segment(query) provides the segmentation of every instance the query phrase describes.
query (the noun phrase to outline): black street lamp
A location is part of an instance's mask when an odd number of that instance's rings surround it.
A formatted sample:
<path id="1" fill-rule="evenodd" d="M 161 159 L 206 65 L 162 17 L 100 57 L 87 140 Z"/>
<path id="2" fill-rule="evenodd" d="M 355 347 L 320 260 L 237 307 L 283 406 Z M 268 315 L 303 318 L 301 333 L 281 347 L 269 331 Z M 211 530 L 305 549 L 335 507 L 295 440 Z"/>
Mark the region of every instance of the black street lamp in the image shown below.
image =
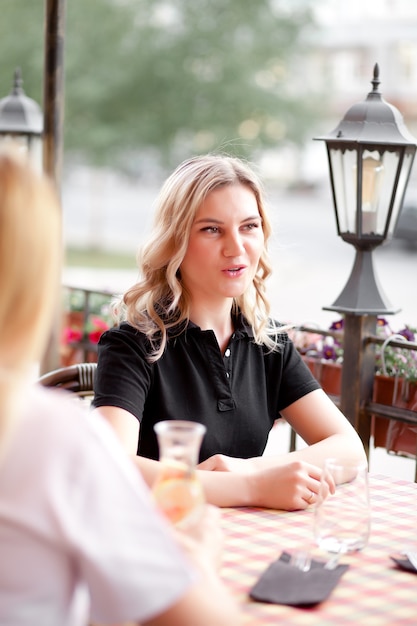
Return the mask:
<path id="1" fill-rule="evenodd" d="M 329 310 L 358 315 L 372 315 L 396 313 L 381 292 L 373 268 L 372 251 L 392 235 L 399 215 L 413 162 L 417 144 L 405 126 L 401 113 L 395 107 L 384 100 L 378 90 L 379 82 L 379 66 L 375 64 L 372 83 L 373 88 L 365 100 L 352 106 L 337 127 L 327 135 L 315 138 L 326 142 L 338 234 L 357 249 L 353 268 L 347 284 L 333 305 L 322 308 Z"/>
<path id="2" fill-rule="evenodd" d="M 372 251 L 392 235 L 401 209 L 417 146 L 416 139 L 410 135 L 404 124 L 402 116 L 396 108 L 384 101 L 378 90 L 379 82 L 379 67 L 375 65 L 372 83 L 373 88 L 365 100 L 352 106 L 337 127 L 329 135 L 316 138 L 326 142 L 338 234 L 347 242 L 355 246 L 356 254 L 353 269 L 346 285 L 333 305 L 322 308 L 339 312 L 344 315 L 344 353 L 342 371 L 340 407 L 342 411 L 356 429 L 368 452 L 371 429 L 370 419 L 364 408 L 372 399 L 375 368 L 375 356 L 374 345 L 368 340 L 376 334 L 377 315 L 396 313 L 381 291 L 374 273 L 372 258 Z"/>
<path id="3" fill-rule="evenodd" d="M 14 73 L 14 80 L 12 90 L 10 94 L 0 100 L 0 145 L 6 143 L 12 143 L 16 145 L 18 149 L 26 153 L 33 164 L 40 172 L 42 169 L 42 148 L 43 114 L 39 105 L 32 99 L 26 96 L 22 86 L 22 80 L 20 68 L 17 68 Z"/>

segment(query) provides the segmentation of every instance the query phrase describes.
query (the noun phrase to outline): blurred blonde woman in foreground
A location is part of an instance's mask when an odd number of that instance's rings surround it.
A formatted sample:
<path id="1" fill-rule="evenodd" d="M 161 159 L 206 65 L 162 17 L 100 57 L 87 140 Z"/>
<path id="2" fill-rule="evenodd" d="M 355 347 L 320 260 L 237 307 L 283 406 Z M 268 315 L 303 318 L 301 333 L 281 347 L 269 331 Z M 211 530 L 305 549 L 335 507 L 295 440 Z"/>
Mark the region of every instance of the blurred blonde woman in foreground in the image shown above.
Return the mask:
<path id="1" fill-rule="evenodd" d="M 178 544 L 171 529 L 156 511 L 144 484 L 100 415 L 87 415 L 64 393 L 41 388 L 30 383 L 34 363 L 40 359 L 45 346 L 59 287 L 61 244 L 59 205 L 50 183 L 34 174 L 29 165 L 4 152 L 0 156 L 0 439 L 0 624 L 10 626 L 82 626 L 91 618 L 103 624 L 128 621 L 157 626 L 232 626 L 239 623 L 237 611 L 216 575 L 213 553 L 218 555 L 219 533 L 211 517 L 218 512 L 210 507 L 200 529 L 201 538 L 187 537 L 187 554 Z"/>

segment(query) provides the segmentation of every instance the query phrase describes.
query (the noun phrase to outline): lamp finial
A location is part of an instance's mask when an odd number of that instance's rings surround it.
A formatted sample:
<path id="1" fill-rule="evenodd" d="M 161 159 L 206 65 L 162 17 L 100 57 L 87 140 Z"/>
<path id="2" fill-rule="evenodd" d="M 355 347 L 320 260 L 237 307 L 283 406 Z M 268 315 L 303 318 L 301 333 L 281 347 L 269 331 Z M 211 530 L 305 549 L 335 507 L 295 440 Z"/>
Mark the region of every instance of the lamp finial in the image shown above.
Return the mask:
<path id="1" fill-rule="evenodd" d="M 14 72 L 14 77 L 12 94 L 17 96 L 23 94 L 23 88 L 22 90 L 23 81 L 22 77 L 21 68 L 17 67 Z"/>
<path id="2" fill-rule="evenodd" d="M 378 88 L 380 83 L 379 76 L 379 67 L 378 63 L 375 63 L 374 68 L 373 74 L 373 78 L 371 82 L 373 86 L 372 92 L 378 92 Z"/>

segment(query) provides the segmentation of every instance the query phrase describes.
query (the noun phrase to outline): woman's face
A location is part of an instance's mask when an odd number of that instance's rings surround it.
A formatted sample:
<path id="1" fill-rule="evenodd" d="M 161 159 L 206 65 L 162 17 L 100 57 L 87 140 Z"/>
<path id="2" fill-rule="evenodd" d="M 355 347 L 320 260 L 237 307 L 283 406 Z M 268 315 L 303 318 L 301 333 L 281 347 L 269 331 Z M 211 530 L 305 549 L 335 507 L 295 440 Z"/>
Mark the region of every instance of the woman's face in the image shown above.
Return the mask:
<path id="1" fill-rule="evenodd" d="M 248 186 L 238 184 L 234 184 L 218 188 L 209 194 L 198 209 L 191 228 L 188 248 L 180 268 L 182 281 L 191 295 L 194 305 L 197 301 L 210 303 L 228 298 L 238 297 L 244 293 L 252 282 L 264 247 L 264 237 L 261 220 L 255 195 Z"/>

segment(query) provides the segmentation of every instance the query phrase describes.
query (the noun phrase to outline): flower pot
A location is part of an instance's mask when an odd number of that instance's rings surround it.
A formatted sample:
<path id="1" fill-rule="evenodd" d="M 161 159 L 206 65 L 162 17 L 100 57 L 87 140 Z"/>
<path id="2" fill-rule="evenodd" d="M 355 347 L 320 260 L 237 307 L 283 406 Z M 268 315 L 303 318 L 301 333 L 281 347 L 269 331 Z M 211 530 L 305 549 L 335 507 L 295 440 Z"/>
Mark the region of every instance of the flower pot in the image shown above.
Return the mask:
<path id="1" fill-rule="evenodd" d="M 341 392 L 341 377 L 342 369 L 341 364 L 312 357 L 307 356 L 303 356 L 304 361 L 325 392 L 330 395 L 339 396 Z"/>
<path id="2" fill-rule="evenodd" d="M 372 433 L 374 437 L 374 447 L 384 447 L 388 451 L 404 455 L 411 456 L 415 458 L 417 453 L 417 425 L 408 424 L 392 419 L 372 416 Z M 375 375 L 374 386 L 373 401 L 385 405 L 409 409 L 417 412 L 417 383 L 408 381 L 402 378 L 390 377 L 382 375 Z"/>
<path id="3" fill-rule="evenodd" d="M 394 395 L 394 378 L 381 375 L 376 375 L 374 379 L 373 396 L 373 402 L 391 406 Z M 387 418 L 372 415 L 371 422 L 371 433 L 374 438 L 374 447 L 386 447 L 387 433 L 390 420 Z"/>
<path id="4" fill-rule="evenodd" d="M 387 418 L 372 416 L 371 429 L 374 440 L 374 447 L 382 447 L 393 453 L 416 457 L 417 452 L 417 425 L 406 424 L 399 421 Z M 417 412 L 417 383 L 412 383 L 404 379 L 375 374 L 373 396 L 373 401 L 384 405 L 410 409 Z M 303 356 L 304 361 L 327 394 L 334 396 L 339 396 L 341 392 L 341 378 L 342 368 L 341 364 L 323 360 L 308 356 Z"/>

